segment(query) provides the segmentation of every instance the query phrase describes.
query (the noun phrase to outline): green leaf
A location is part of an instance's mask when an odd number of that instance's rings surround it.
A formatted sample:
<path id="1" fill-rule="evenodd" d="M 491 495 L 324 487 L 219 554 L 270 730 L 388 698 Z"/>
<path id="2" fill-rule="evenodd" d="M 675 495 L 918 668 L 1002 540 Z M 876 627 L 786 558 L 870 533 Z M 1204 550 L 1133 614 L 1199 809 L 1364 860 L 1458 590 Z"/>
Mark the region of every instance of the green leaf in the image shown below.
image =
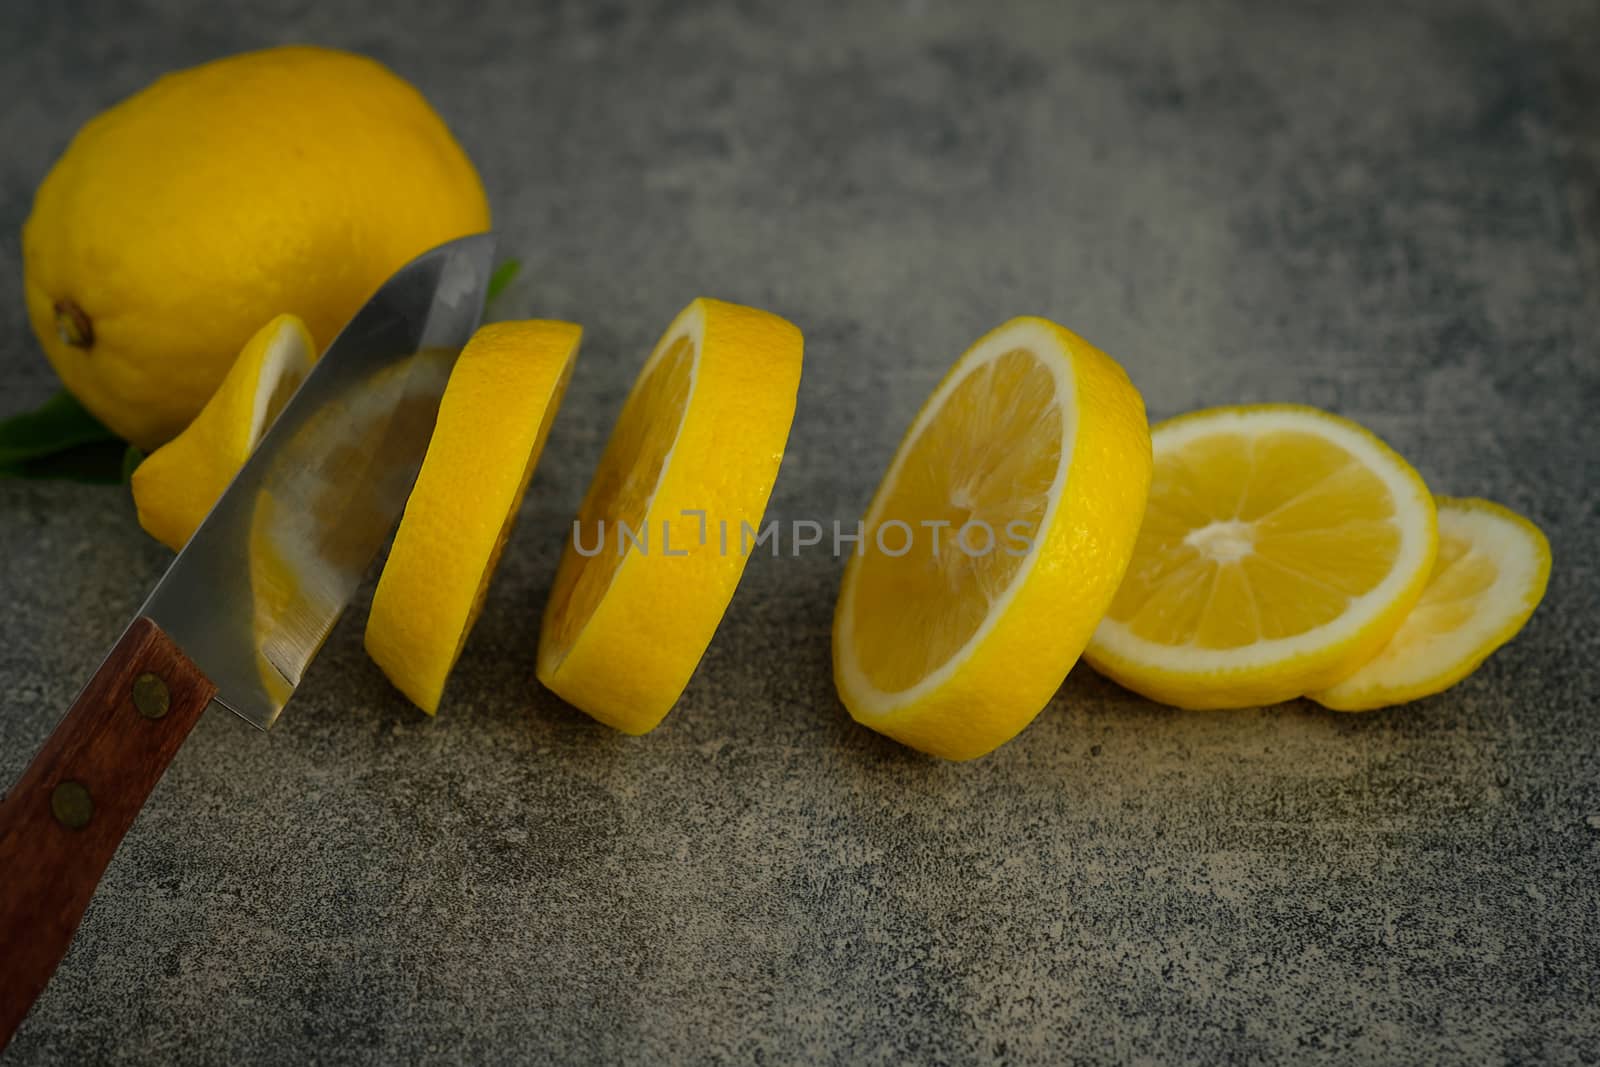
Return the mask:
<path id="1" fill-rule="evenodd" d="M 117 438 L 81 444 L 47 454 L 28 457 L 0 464 L 0 477 L 40 480 L 65 480 L 90 484 L 115 485 L 124 481 L 123 471 L 129 447 Z"/>
<path id="2" fill-rule="evenodd" d="M 130 482 L 134 471 L 143 461 L 147 456 L 138 446 L 128 444 L 123 455 L 121 471 L 121 482 Z"/>
<path id="3" fill-rule="evenodd" d="M 495 268 L 488 283 L 486 302 L 492 303 L 510 284 L 521 270 L 520 260 L 513 258 L 503 262 Z"/>
<path id="4" fill-rule="evenodd" d="M 63 390 L 58 392 L 36 410 L 0 420 L 0 470 L 92 444 L 118 441 L 117 437 L 83 408 L 70 394 Z"/>

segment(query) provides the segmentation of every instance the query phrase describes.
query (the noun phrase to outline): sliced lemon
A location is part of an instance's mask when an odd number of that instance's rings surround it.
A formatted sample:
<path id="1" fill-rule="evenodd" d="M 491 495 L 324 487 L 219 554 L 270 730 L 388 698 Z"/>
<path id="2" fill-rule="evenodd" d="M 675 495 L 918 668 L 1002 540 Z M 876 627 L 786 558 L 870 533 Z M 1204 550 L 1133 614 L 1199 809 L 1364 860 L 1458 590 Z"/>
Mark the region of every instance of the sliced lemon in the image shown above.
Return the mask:
<path id="1" fill-rule="evenodd" d="M 582 505 L 557 573 L 540 634 L 537 675 L 546 686 L 586 713 L 626 733 L 641 734 L 656 726 L 680 696 L 720 622 L 745 567 L 748 529 L 758 529 L 781 461 L 794 411 L 802 360 L 802 335 L 792 324 L 767 312 L 702 298 L 681 311 L 658 342 L 632 387 Z"/>
<path id="2" fill-rule="evenodd" d="M 1426 588 L 1397 631 L 1376 655 L 1348 677 L 1326 689 L 1310 694 L 1312 699 L 1334 710 L 1363 711 L 1411 701 L 1443 691 L 1470 674 L 1493 652 L 1518 634 L 1544 595 L 1551 566 L 1549 543 L 1541 531 L 1524 517 L 1486 500 L 1438 497 L 1439 550 Z"/>
<path id="3" fill-rule="evenodd" d="M 500 322 L 482 327 L 461 352 L 444 391 L 433 435 L 378 582 L 365 632 L 365 649 L 396 687 L 425 712 L 435 714 L 448 677 L 481 610 L 488 587 L 562 399 L 580 345 L 581 327 L 561 321 Z"/>
<path id="4" fill-rule="evenodd" d="M 304 322 L 290 313 L 273 318 L 246 343 L 217 390 L 186 429 L 150 455 L 133 471 L 131 487 L 140 523 L 147 532 L 174 550 L 181 549 L 230 483 L 310 369 L 316 349 Z"/>
<path id="5" fill-rule="evenodd" d="M 369 568 L 376 545 L 390 536 L 397 501 L 405 501 L 416 480 L 410 464 L 390 462 L 397 442 L 426 438 L 435 426 L 440 400 L 459 352 L 452 348 L 425 348 L 354 379 L 285 429 L 251 502 L 246 552 L 252 604 L 252 629 L 263 692 L 280 707 L 298 682 L 348 599 L 351 583 Z"/>
<path id="6" fill-rule="evenodd" d="M 834 677 L 842 700 L 856 721 L 923 751 L 955 760 L 980 756 L 1014 736 L 1047 704 L 1078 657 L 1123 577 L 1140 524 L 1151 474 L 1150 442 L 1142 399 L 1119 365 L 1077 336 L 1044 318 L 1018 318 L 982 337 L 958 360 L 909 428 L 865 515 L 861 547 L 845 567 L 833 629 Z"/>
<path id="7" fill-rule="evenodd" d="M 1313 408 L 1287 404 L 1207 409 L 1164 422 L 1152 430 L 1156 468 L 1147 515 L 1127 577 L 1086 653 L 1091 665 L 1124 686 L 1162 702 L 1193 709 L 1251 706 L 1291 699 L 1347 676 L 1391 638 L 1424 589 L 1437 547 L 1435 505 L 1420 476 L 1382 441 L 1355 423 Z"/>

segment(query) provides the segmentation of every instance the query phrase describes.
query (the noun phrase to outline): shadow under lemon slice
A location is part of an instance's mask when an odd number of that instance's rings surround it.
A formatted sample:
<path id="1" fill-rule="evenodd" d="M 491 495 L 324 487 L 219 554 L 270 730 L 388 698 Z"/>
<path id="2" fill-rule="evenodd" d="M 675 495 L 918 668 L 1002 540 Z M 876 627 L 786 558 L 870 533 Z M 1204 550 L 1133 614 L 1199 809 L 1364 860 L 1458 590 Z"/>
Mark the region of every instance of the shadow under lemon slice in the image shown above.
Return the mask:
<path id="1" fill-rule="evenodd" d="M 582 330 L 574 324 L 551 321 L 499 322 L 482 327 L 462 350 L 445 389 L 426 456 L 408 500 L 375 593 L 365 633 L 365 648 L 397 688 L 425 712 L 435 714 L 449 675 L 480 612 L 492 576 L 562 400 L 577 355 Z"/>
<path id="2" fill-rule="evenodd" d="M 536 673 L 543 684 L 589 715 L 627 733 L 641 734 L 655 727 L 677 701 L 714 634 L 741 577 L 747 559 L 738 538 L 743 525 L 758 526 L 778 472 L 794 413 L 802 360 L 803 337 L 791 323 L 763 311 L 703 298 L 683 309 L 654 348 L 625 401 L 563 554 L 541 627 Z M 718 534 L 719 527 L 732 531 L 726 546 Z"/>
<path id="3" fill-rule="evenodd" d="M 866 513 L 861 549 L 847 564 L 835 610 L 833 634 L 834 679 L 841 699 L 856 721 L 920 750 L 954 760 L 983 755 L 1016 735 L 1045 707 L 1079 656 L 1121 580 L 1143 515 L 1152 462 L 1143 401 L 1119 365 L 1079 337 L 1046 319 L 1024 317 L 1005 323 L 976 342 L 953 366 L 909 428 Z"/>

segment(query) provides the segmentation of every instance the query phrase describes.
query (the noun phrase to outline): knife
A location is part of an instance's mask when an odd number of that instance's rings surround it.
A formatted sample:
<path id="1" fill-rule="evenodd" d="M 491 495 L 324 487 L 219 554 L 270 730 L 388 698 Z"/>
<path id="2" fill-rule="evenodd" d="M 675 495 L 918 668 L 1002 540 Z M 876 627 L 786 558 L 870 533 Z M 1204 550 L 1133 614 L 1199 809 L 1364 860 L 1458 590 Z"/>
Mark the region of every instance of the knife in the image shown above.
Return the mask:
<path id="1" fill-rule="evenodd" d="M 482 317 L 494 246 L 492 235 L 478 234 L 444 244 L 410 262 L 389 279 L 336 337 L 0 805 L 0 1049 L 4 1048 L 64 955 L 107 864 L 151 791 L 206 707 L 219 704 L 263 730 L 271 727 L 397 522 L 424 455 L 449 371 Z"/>

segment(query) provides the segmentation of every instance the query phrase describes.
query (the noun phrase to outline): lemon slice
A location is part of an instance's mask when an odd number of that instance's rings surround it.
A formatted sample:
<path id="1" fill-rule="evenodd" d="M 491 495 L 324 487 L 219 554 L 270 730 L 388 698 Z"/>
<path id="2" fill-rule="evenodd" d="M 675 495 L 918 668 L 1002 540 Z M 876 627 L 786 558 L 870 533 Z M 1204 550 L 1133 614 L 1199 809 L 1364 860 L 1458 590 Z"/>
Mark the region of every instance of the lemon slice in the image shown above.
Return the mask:
<path id="1" fill-rule="evenodd" d="M 1128 575 L 1086 652 L 1090 664 L 1119 683 L 1156 700 L 1186 708 L 1227 708 L 1278 702 L 1330 684 L 1365 662 L 1391 637 L 1423 591 L 1437 548 L 1435 505 L 1420 476 L 1378 438 L 1351 421 L 1311 408 L 1286 404 L 1207 409 L 1162 423 L 1153 429 L 1155 472 L 1148 511 Z"/>
<path id="2" fill-rule="evenodd" d="M 1550 548 L 1544 534 L 1525 518 L 1487 500 L 1438 497 L 1439 551 L 1426 587 L 1396 633 L 1378 653 L 1348 677 L 1310 697 L 1334 710 L 1361 711 L 1407 702 L 1443 691 L 1470 674 L 1493 652 L 1519 632 L 1544 595 L 1551 565 Z"/>
<path id="3" fill-rule="evenodd" d="M 442 395 L 459 352 L 452 348 L 425 348 L 346 383 L 336 400 L 326 402 L 285 429 L 251 502 L 246 552 L 252 607 L 252 634 L 263 692 L 280 707 L 302 678 L 329 626 L 344 608 L 350 576 L 366 571 L 371 562 L 375 540 L 385 539 L 393 520 L 393 501 L 407 498 L 417 478 L 410 466 L 385 461 L 392 441 L 425 439 L 435 427 Z"/>
<path id="4" fill-rule="evenodd" d="M 488 587 L 569 380 L 581 337 L 581 327 L 561 321 L 500 322 L 482 327 L 461 352 L 444 391 L 432 437 L 379 580 L 365 631 L 365 649 L 396 687 L 426 713 L 435 714 L 448 677 L 481 610 Z"/>
<path id="5" fill-rule="evenodd" d="M 1081 652 L 1120 582 L 1136 540 L 1151 474 L 1150 440 L 1141 397 L 1115 362 L 1067 330 L 1044 319 L 1019 317 L 981 338 L 958 360 L 909 428 L 865 515 L 861 547 L 845 568 L 833 626 L 834 676 L 841 699 L 856 721 L 923 751 L 955 760 L 983 755 L 1017 734 L 1046 705 Z"/>
<path id="6" fill-rule="evenodd" d="M 743 572 L 749 540 L 743 530 L 758 528 L 782 458 L 794 411 L 802 360 L 802 335 L 792 324 L 767 312 L 702 298 L 682 310 L 658 342 L 632 387 L 591 483 L 558 569 L 540 633 L 537 675 L 554 692 L 593 717 L 627 733 L 641 734 L 656 726 L 676 702 L 710 641 Z"/>
<path id="7" fill-rule="evenodd" d="M 150 454 L 135 470 L 130 481 L 140 524 L 152 536 L 176 551 L 184 545 L 224 491 L 310 370 L 316 349 L 304 323 L 295 315 L 285 314 L 272 319 L 246 343 L 217 390 L 184 432 Z"/>

